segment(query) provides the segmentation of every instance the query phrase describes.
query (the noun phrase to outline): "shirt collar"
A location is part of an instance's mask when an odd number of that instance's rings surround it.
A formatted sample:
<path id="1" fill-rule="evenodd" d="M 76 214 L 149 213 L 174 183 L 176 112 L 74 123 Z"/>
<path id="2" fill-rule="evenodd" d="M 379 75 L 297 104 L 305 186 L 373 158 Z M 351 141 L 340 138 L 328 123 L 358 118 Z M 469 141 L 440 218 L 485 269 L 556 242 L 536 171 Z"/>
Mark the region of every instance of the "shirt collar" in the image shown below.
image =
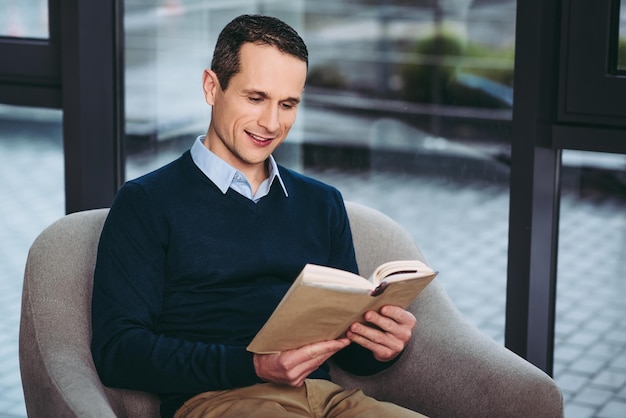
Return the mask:
<path id="1" fill-rule="evenodd" d="M 196 140 L 192 146 L 190 151 L 192 159 L 198 167 L 224 194 L 232 187 L 236 177 L 246 179 L 243 174 L 210 151 L 204 144 L 205 135 L 201 135 Z M 286 197 L 288 193 L 281 176 L 276 161 L 271 154 L 268 159 L 269 177 L 261 186 L 257 192 L 256 196 L 262 197 L 268 193 L 272 183 L 277 178 Z M 260 190 L 265 187 L 267 190 Z"/>

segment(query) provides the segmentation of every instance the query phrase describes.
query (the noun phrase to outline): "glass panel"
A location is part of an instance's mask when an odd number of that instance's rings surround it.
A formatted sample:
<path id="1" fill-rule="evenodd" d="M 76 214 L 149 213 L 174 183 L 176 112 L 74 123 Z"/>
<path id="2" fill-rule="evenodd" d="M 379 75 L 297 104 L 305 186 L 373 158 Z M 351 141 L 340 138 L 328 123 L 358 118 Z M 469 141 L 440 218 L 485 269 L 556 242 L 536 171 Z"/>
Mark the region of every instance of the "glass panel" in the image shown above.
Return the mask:
<path id="1" fill-rule="evenodd" d="M 27 254 L 31 244 L 42 230 L 65 213 L 64 190 L 64 165 L 62 141 L 61 111 L 13 107 L 0 105 L 0 193 L 2 197 L 0 204 L 0 346 L 2 350 L 0 357 L 0 402 L 2 413 L 12 417 L 26 417 L 18 360 L 18 339 L 22 282 Z"/>
<path id="2" fill-rule="evenodd" d="M 508 232 L 508 173 L 516 1 L 443 0 L 433 1 L 371 0 L 331 0 L 209 2 L 192 0 L 146 1 L 126 0 L 127 178 L 133 178 L 168 162 L 190 147 L 196 136 L 205 133 L 210 116 L 201 91 L 201 72 L 209 64 L 217 34 L 228 21 L 242 13 L 264 13 L 282 18 L 297 29 L 310 47 L 310 73 L 304 100 L 291 135 L 275 155 L 280 163 L 337 186 L 346 198 L 378 208 L 405 226 L 422 248 L 433 267 L 441 271 L 440 281 L 463 312 L 494 339 L 503 342 Z M 482 274 L 467 274 L 480 269 Z"/>
<path id="3" fill-rule="evenodd" d="M 48 0 L 0 0 L 0 31 L 0 36 L 23 38 L 49 38 L 48 15 Z"/>
<path id="4" fill-rule="evenodd" d="M 622 416 L 624 409 L 624 386 L 626 382 L 626 298 L 626 198 L 626 156 L 576 151 L 563 151 L 562 188 L 558 260 L 556 339 L 554 375 L 565 396 L 566 406 L 565 416 L 580 417 Z"/>
<path id="5" fill-rule="evenodd" d="M 624 1 L 620 1 L 619 24 L 619 30 L 617 54 L 617 69 L 619 70 L 626 71 L 626 4 Z"/>

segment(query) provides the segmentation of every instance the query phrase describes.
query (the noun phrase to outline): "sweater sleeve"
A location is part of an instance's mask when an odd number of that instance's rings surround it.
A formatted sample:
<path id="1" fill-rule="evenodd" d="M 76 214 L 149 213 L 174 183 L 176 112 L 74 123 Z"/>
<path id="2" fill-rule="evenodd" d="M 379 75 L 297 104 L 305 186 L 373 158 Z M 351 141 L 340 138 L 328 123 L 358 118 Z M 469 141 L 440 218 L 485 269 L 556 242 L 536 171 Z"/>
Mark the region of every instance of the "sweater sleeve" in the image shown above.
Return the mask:
<path id="1" fill-rule="evenodd" d="M 103 228 L 98 251 L 92 302 L 92 352 L 95 364 L 103 383 L 109 386 L 160 393 L 190 393 L 246 386 L 260 382 L 254 371 L 252 356 L 243 346 L 229 346 L 190 341 L 158 333 L 155 328 L 162 306 L 165 277 L 166 252 L 169 233 L 168 226 L 157 202 L 152 202 L 141 186 L 128 182 L 118 194 Z"/>

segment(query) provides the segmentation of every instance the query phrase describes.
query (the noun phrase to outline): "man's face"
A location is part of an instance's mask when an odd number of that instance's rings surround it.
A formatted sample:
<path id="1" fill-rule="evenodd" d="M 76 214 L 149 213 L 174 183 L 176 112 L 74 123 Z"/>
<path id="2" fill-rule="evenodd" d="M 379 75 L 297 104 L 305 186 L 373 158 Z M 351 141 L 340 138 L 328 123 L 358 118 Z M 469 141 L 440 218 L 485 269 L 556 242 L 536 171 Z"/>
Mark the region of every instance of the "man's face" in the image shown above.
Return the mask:
<path id="1" fill-rule="evenodd" d="M 207 70 L 204 75 L 204 86 L 207 103 L 213 106 L 211 123 L 205 144 L 214 153 L 249 177 L 262 175 L 261 170 L 265 173 L 265 162 L 268 157 L 285 139 L 296 118 L 297 109 L 306 82 L 306 63 L 290 55 L 282 53 L 275 47 L 247 43 L 242 46 L 240 53 L 240 71 L 233 76 L 225 92 L 221 89 L 214 72 Z"/>

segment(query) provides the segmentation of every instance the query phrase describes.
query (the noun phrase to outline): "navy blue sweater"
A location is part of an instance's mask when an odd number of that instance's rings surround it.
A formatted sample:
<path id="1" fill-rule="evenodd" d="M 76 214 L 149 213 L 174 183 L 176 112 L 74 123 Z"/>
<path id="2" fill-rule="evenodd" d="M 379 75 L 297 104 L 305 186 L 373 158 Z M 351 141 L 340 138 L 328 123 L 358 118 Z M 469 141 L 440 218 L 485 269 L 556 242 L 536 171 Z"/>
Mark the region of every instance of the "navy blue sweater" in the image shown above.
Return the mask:
<path id="1" fill-rule="evenodd" d="M 200 392 L 247 386 L 261 382 L 255 373 L 251 354 L 244 349 L 269 316 L 305 263 L 328 265 L 356 272 L 357 268 L 348 220 L 340 193 L 334 188 L 281 167 L 280 173 L 290 196 L 285 196 L 279 184 L 274 182 L 269 194 L 256 203 L 230 189 L 225 195 L 196 167 L 187 151 L 177 160 L 154 172 L 127 183 L 120 190 L 112 206 L 101 236 L 94 280 L 92 315 L 93 330 L 92 351 L 97 369 L 105 385 L 158 393 L 162 400 L 162 416 L 170 416 L 187 399 Z M 358 346 L 352 345 L 336 356 L 338 364 L 357 374 L 371 374 L 385 367 Z M 326 365 L 309 377 L 329 379 Z"/>

